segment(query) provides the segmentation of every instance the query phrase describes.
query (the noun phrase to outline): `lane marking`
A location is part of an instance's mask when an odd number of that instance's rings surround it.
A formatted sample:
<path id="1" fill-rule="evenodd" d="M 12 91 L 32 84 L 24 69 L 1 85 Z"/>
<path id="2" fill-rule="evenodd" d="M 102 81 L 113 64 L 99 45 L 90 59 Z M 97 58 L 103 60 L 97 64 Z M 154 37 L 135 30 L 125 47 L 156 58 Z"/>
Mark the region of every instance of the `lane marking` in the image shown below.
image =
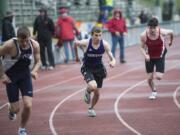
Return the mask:
<path id="1" fill-rule="evenodd" d="M 49 126 L 51 131 L 53 135 L 58 135 L 58 134 L 55 129 L 53 122 L 53 119 L 58 108 L 60 108 L 63 103 L 64 103 L 71 98 L 84 90 L 86 88 L 81 88 L 83 89 L 78 90 L 65 98 L 55 106 L 53 110 L 50 115 L 49 122 Z M 105 81 L 108 81 L 124 75 L 135 70 L 142 68 L 143 67 L 139 66 L 138 67 L 131 69 L 119 74 L 113 76 L 106 79 Z"/>
<path id="2" fill-rule="evenodd" d="M 51 89 L 49 88 L 57 87 L 58 86 L 66 83 L 77 79 L 81 77 L 81 75 L 74 77 L 70 79 L 63 81 L 61 81 L 61 82 L 50 85 L 49 85 L 45 87 L 34 90 L 34 93 L 37 93 L 42 91 L 46 89 Z M 7 103 L 3 104 L 1 107 L 0 105 L 0 110 L 1 110 L 5 107 L 7 107 L 5 106 L 9 104 Z"/>
<path id="3" fill-rule="evenodd" d="M 177 99 L 176 96 L 177 98 L 177 94 L 180 89 L 180 85 L 175 91 L 173 94 L 173 100 L 177 107 L 180 109 L 180 104 Z"/>
<path id="4" fill-rule="evenodd" d="M 125 121 L 120 114 L 118 107 L 118 103 L 119 103 L 121 98 L 126 94 L 138 86 L 146 82 L 146 78 L 145 80 L 143 80 L 128 88 L 123 91 L 117 98 L 114 105 L 114 110 L 117 117 L 122 124 L 127 128 L 134 133 L 138 135 L 143 135 L 141 133 L 136 130 Z M 175 67 L 179 65 L 180 64 L 176 64 L 170 68 L 165 72 L 167 72 L 175 68 Z"/>
<path id="5" fill-rule="evenodd" d="M 61 82 L 50 85 L 49 85 L 45 87 L 34 90 L 33 94 L 34 93 L 37 93 L 42 91 L 48 89 L 59 86 L 60 85 L 64 84 L 71 81 L 75 80 L 81 77 L 82 77 L 82 75 L 78 75 L 80 76 L 73 77 L 70 79 L 62 81 Z M 9 104 L 7 103 L 9 102 L 6 103 L 1 106 L 0 107 L 0 111 Z M 126 73 L 125 71 L 123 74 Z M 136 66 L 136 68 L 137 68 L 137 67 Z M 134 69 L 135 69 L 135 68 L 134 67 Z M 116 76 L 117 76 L 117 75 L 116 74 Z"/>

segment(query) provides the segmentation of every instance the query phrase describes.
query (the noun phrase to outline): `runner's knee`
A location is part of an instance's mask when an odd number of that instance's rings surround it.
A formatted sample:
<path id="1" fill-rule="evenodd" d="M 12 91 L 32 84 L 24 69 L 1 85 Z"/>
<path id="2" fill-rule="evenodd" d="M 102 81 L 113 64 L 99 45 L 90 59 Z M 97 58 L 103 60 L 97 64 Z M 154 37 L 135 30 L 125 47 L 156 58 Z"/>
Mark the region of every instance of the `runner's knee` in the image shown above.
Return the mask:
<path id="1" fill-rule="evenodd" d="M 150 76 L 147 80 L 148 83 L 151 83 L 153 80 L 152 76 L 151 78 Z"/>
<path id="2" fill-rule="evenodd" d="M 13 106 L 11 105 L 10 111 L 16 113 L 17 114 L 20 110 L 19 106 Z"/>
<path id="3" fill-rule="evenodd" d="M 27 103 L 24 103 L 24 109 L 30 110 L 32 107 L 32 103 L 28 102 L 30 103 L 25 102 Z"/>
<path id="4" fill-rule="evenodd" d="M 163 73 L 156 73 L 156 78 L 157 80 L 161 80 L 163 77 Z"/>
<path id="5" fill-rule="evenodd" d="M 163 78 L 161 76 L 157 76 L 156 78 L 157 80 L 161 80 Z"/>
<path id="6" fill-rule="evenodd" d="M 89 81 L 88 87 L 91 91 L 95 91 L 97 88 L 97 83 L 95 81 L 91 81 L 90 83 Z"/>

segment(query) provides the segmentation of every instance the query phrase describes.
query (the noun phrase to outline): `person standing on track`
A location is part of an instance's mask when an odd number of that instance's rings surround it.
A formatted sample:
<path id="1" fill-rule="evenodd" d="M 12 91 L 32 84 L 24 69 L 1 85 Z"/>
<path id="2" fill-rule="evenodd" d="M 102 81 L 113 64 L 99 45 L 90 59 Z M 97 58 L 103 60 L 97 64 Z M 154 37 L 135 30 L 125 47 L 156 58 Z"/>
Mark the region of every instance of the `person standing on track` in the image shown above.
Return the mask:
<path id="1" fill-rule="evenodd" d="M 145 61 L 146 71 L 148 75 L 148 79 L 147 79 L 149 87 L 151 88 L 152 92 L 150 96 L 149 95 L 149 99 L 156 99 L 157 93 L 156 87 L 155 86 L 154 79 L 161 80 L 163 76 L 165 68 L 165 55 L 167 51 L 165 43 L 166 43 L 165 40 L 166 39 L 168 35 L 170 38 L 168 45 L 170 46 L 172 45 L 173 37 L 173 30 L 164 29 L 159 27 L 158 24 L 158 19 L 154 17 L 153 17 L 149 20 L 147 29 L 142 33 L 140 38 L 141 40 L 141 44 L 140 49 L 145 59 Z M 153 69 L 155 68 L 156 70 Z"/>
<path id="2" fill-rule="evenodd" d="M 77 48 L 78 46 L 82 49 L 84 53 L 83 64 L 81 68 L 81 72 L 84 77 L 84 81 L 85 80 L 87 84 L 87 89 L 85 90 L 84 101 L 88 104 L 92 103 L 91 104 L 88 111 L 88 115 L 91 117 L 95 117 L 96 115 L 94 108 L 97 103 L 99 99 L 100 94 L 99 91 L 101 87 L 102 89 L 103 80 L 106 76 L 106 70 L 101 59 L 105 51 L 109 57 L 110 61 L 109 63 L 110 67 L 114 67 L 116 62 L 116 61 L 111 52 L 109 43 L 106 41 L 102 39 L 102 29 L 96 26 L 92 28 L 92 33 L 91 31 L 92 37 L 89 39 L 84 39 L 80 41 L 75 41 L 75 47 L 76 59 L 78 62 L 78 55 Z M 91 94 L 93 91 L 94 95 L 91 102 Z"/>
<path id="3" fill-rule="evenodd" d="M 9 102 L 8 109 L 9 110 L 8 115 L 10 120 L 14 120 L 16 119 L 16 115 L 19 111 L 20 110 L 19 101 L 19 89 L 20 91 L 22 96 L 23 106 L 23 110 L 22 110 L 20 126 L 19 128 L 18 135 L 27 135 L 25 128 L 29 119 L 31 112 L 32 105 L 33 89 L 31 76 L 35 79 L 37 78 L 38 74 L 38 68 L 39 70 L 41 64 L 40 57 L 40 51 L 38 42 L 30 38 L 30 32 L 28 28 L 24 26 L 20 27 L 17 31 L 17 38 L 13 38 L 4 43 L 4 45 L 0 47 L 0 56 L 3 56 L 3 60 L 0 59 L 0 77 L 2 81 L 6 86 L 6 89 Z M 29 66 L 34 55 L 34 66 L 31 72 Z"/>

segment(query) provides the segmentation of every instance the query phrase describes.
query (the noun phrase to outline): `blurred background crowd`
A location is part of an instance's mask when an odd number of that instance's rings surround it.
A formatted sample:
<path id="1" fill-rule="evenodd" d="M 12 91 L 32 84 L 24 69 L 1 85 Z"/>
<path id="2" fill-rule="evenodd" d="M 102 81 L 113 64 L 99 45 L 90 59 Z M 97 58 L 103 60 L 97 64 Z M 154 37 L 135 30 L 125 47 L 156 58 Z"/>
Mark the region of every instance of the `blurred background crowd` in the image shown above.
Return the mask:
<path id="1" fill-rule="evenodd" d="M 117 9 L 121 12 L 121 16 L 124 18 L 127 28 L 146 26 L 148 19 L 152 16 L 156 16 L 159 20 L 160 23 L 178 22 L 180 19 L 180 0 L 0 0 L 0 41 L 1 45 L 2 43 L 16 35 L 16 30 L 19 26 L 26 25 L 31 29 L 32 35 L 40 44 L 42 65 L 42 69 L 54 69 L 56 63 L 68 63 L 75 60 L 74 57 L 73 42 L 76 38 L 79 39 L 88 38 L 91 28 L 95 25 L 102 27 L 104 31 L 108 31 L 108 22 L 112 19 L 113 15 L 113 11 Z M 66 22 L 62 21 L 66 17 Z M 123 32 L 129 32 L 126 30 Z"/>

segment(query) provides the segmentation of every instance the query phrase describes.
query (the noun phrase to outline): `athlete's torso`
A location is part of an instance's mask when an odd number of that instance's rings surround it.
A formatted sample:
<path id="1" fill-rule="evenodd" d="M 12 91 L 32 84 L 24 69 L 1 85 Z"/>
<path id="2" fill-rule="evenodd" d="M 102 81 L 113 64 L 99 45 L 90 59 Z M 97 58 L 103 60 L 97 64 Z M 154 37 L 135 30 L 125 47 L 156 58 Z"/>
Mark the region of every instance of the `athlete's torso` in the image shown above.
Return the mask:
<path id="1" fill-rule="evenodd" d="M 17 41 L 17 38 L 13 38 L 14 45 L 16 46 L 17 51 L 17 55 L 14 57 L 8 56 L 10 55 L 4 56 L 3 62 L 6 72 L 14 72 L 18 73 L 25 70 L 29 69 L 29 66 L 31 63 L 33 52 L 32 42 L 33 41 L 29 40 L 29 47 L 26 48 L 28 49 L 25 49 L 21 48 Z"/>
<path id="2" fill-rule="evenodd" d="M 103 40 L 100 41 L 100 44 L 98 48 L 96 50 L 93 46 L 92 43 L 92 39 L 90 39 L 89 42 L 86 52 L 84 53 L 84 57 L 83 61 L 84 65 L 86 65 L 90 67 L 94 67 L 98 65 L 102 64 L 102 57 L 105 51 L 103 43 Z"/>
<path id="3" fill-rule="evenodd" d="M 160 34 L 160 30 L 159 28 L 159 33 L 158 38 L 154 40 L 149 38 L 149 37 L 148 35 L 146 30 L 146 40 L 145 44 L 147 45 L 147 49 L 149 50 L 147 50 L 150 57 L 151 58 L 153 59 L 160 58 L 162 57 L 165 49 L 164 43 L 162 38 Z"/>

